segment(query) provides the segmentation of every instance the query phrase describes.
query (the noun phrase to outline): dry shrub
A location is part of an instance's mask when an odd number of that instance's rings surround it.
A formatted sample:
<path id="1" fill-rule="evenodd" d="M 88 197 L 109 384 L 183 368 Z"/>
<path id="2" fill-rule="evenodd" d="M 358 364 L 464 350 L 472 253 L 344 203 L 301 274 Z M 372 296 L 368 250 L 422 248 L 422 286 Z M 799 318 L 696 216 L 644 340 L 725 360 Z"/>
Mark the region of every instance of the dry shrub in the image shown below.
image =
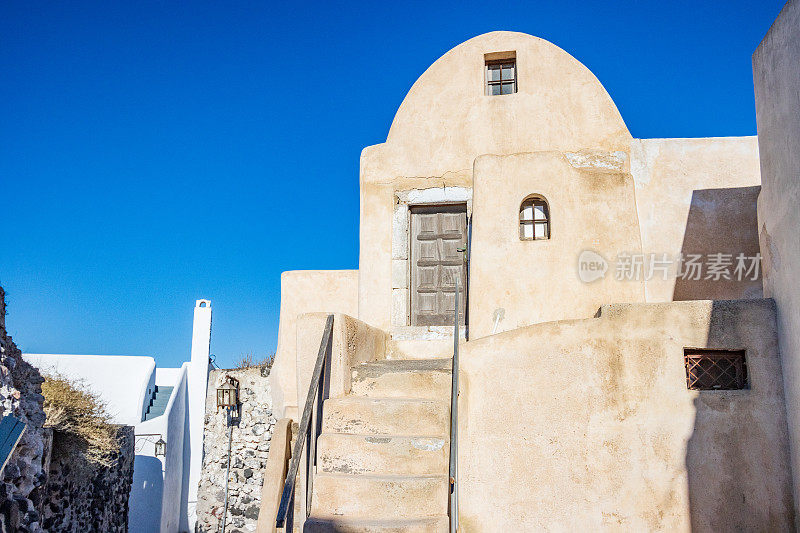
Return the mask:
<path id="1" fill-rule="evenodd" d="M 258 357 L 251 353 L 243 354 L 239 358 L 235 363 L 233 369 L 240 370 L 258 367 L 262 367 L 271 368 L 274 361 L 274 354 L 263 357 Z"/>
<path id="2" fill-rule="evenodd" d="M 46 376 L 41 388 L 44 399 L 44 410 L 46 417 L 45 427 L 49 427 L 56 431 L 75 437 L 84 444 L 87 460 L 106 466 L 111 465 L 111 455 L 119 450 L 116 426 L 111 423 L 105 404 L 98 396 L 79 383 L 72 382 L 61 376 Z"/>

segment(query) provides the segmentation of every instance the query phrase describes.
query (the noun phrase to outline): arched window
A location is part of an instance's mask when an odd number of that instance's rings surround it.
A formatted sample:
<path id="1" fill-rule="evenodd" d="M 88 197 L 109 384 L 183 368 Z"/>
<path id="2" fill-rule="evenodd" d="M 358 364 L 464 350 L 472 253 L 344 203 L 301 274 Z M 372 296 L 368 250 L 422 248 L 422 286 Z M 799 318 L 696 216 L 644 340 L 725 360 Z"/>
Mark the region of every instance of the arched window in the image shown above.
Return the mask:
<path id="1" fill-rule="evenodd" d="M 545 198 L 539 195 L 529 195 L 521 204 L 519 213 L 520 235 L 520 240 L 542 240 L 550 238 L 550 222 L 549 207 Z"/>

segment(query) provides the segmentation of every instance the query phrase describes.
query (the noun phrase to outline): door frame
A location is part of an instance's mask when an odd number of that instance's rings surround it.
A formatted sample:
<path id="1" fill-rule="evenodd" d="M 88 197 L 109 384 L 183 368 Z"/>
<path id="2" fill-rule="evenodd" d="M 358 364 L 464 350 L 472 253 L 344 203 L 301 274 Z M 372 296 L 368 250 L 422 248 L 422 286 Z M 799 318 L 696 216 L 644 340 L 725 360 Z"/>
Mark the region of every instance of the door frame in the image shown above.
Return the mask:
<path id="1" fill-rule="evenodd" d="M 469 260 L 470 246 L 472 203 L 472 187 L 441 187 L 401 190 L 394 191 L 394 207 L 392 212 L 391 233 L 391 258 L 389 307 L 389 332 L 394 340 L 425 340 L 452 338 L 452 326 L 410 326 L 410 207 L 461 204 L 467 204 L 467 252 Z M 465 293 L 468 300 L 469 268 L 467 268 L 467 289 Z M 466 319 L 468 324 L 469 311 L 467 305 Z"/>

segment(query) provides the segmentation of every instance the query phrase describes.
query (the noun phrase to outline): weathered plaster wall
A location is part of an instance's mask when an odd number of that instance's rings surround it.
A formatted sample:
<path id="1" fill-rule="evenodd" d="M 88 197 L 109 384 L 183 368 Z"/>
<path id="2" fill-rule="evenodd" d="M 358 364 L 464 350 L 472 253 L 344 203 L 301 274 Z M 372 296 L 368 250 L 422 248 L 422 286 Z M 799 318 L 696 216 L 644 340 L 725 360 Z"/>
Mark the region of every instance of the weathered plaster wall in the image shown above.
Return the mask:
<path id="1" fill-rule="evenodd" d="M 365 148 L 361 157 L 361 210 L 359 274 L 359 319 L 388 331 L 392 328 L 392 226 L 398 192 L 439 187 L 472 187 L 473 160 L 481 154 L 508 154 L 546 150 L 580 150 L 584 149 L 629 150 L 631 137 L 615 105 L 601 84 L 591 72 L 562 49 L 542 39 L 517 32 L 491 32 L 471 39 L 450 50 L 426 70 L 414 84 L 398 110 L 385 143 Z M 492 97 L 484 94 L 484 53 L 515 51 L 518 70 L 518 90 L 516 94 Z"/>
<path id="2" fill-rule="evenodd" d="M 110 453 L 108 459 L 110 466 L 101 465 L 87 461 L 83 448 L 83 444 L 71 436 L 54 432 L 46 499 L 43 512 L 43 525 L 46 530 L 52 532 L 76 533 L 95 532 L 122 533 L 127 532 L 130 488 L 133 480 L 134 460 L 134 428 L 130 426 L 118 426 L 117 435 L 120 451 Z"/>
<path id="3" fill-rule="evenodd" d="M 644 302 L 643 282 L 616 281 L 613 270 L 591 284 L 579 280 L 577 268 L 578 258 L 583 250 L 593 250 L 607 257 L 619 251 L 641 253 L 635 205 L 633 181 L 625 170 L 626 158 L 624 153 L 594 153 L 594 165 L 576 168 L 566 155 L 556 151 L 504 156 L 480 156 L 475 163 L 472 240 L 470 250 L 469 332 L 471 340 L 492 334 L 497 310 L 504 316 L 497 324 L 498 333 L 544 321 L 592 316 L 601 305 L 608 302 Z M 551 238 L 547 240 L 522 241 L 519 236 L 519 208 L 524 198 L 534 193 L 543 195 L 549 203 L 551 219 Z"/>
<path id="4" fill-rule="evenodd" d="M 795 502 L 800 507 L 800 290 L 798 280 L 800 269 L 800 208 L 800 107 L 800 1 L 789 0 L 753 56 L 753 63 L 759 148 L 761 155 L 762 190 L 758 202 L 759 232 L 763 257 L 765 295 L 773 298 L 777 301 L 779 331 L 792 451 L 792 466 L 795 478 Z"/>
<path id="5" fill-rule="evenodd" d="M 774 306 L 772 300 L 740 300 L 614 305 L 603 308 L 600 318 L 544 323 L 465 343 L 461 347 L 461 394 L 459 402 L 459 460 L 461 527 L 466 531 L 571 530 L 686 531 L 791 531 L 794 518 L 785 415 Z M 684 347 L 746 349 L 750 390 L 700 392 L 687 390 L 683 354 Z"/>
<path id="6" fill-rule="evenodd" d="M 45 462 L 46 451 L 49 447 L 49 438 L 42 428 L 45 418 L 42 406 L 41 384 L 43 380 L 37 369 L 23 360 L 21 352 L 5 330 L 5 292 L 0 286 L 0 417 L 11 413 L 27 425 L 18 445 L 8 460 L 0 479 L 0 533 L 30 532 L 34 533 L 42 531 L 41 506 L 45 497 L 44 486 L 47 478 Z"/>
<path id="7" fill-rule="evenodd" d="M 333 271 L 289 271 L 281 274 L 281 302 L 277 348 L 275 360 L 272 369 L 272 380 L 274 412 L 280 417 L 298 418 L 295 400 L 297 396 L 296 351 L 297 328 L 296 321 L 298 316 L 305 313 L 321 312 L 342 313 L 354 316 L 358 316 L 358 270 Z"/>
<path id="8" fill-rule="evenodd" d="M 672 139 L 636 139 L 632 141 L 630 166 L 635 186 L 635 195 L 644 254 L 666 255 L 672 260 L 680 254 L 744 254 L 750 258 L 759 252 L 756 206 L 760 182 L 758 145 L 756 137 L 732 137 L 726 138 Z M 646 281 L 646 299 L 652 303 L 676 300 L 760 298 L 762 294 L 761 277 L 755 280 L 705 280 L 705 271 L 700 280 L 676 280 L 673 270 L 666 280 L 659 274 Z"/>
<path id="9" fill-rule="evenodd" d="M 198 532 L 218 532 L 224 511 L 225 481 L 228 457 L 229 428 L 226 424 L 226 414 L 216 409 L 216 388 L 223 383 L 225 376 L 235 377 L 240 383 L 241 421 L 232 429 L 231 464 L 229 480 L 229 497 L 226 526 L 228 532 L 255 532 L 261 501 L 261 491 L 275 419 L 273 415 L 269 370 L 266 366 L 236 370 L 215 370 L 210 373 L 205 417 L 204 456 L 197 511 Z"/>

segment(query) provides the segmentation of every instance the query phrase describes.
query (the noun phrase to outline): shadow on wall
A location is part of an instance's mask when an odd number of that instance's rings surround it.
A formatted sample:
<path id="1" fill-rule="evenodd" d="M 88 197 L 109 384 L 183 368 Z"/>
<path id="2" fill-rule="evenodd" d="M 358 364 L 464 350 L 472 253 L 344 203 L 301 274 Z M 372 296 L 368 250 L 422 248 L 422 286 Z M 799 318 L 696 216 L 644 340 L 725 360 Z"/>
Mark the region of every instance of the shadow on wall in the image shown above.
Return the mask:
<path id="1" fill-rule="evenodd" d="M 130 532 L 148 532 L 159 531 L 161 526 L 161 504 L 164 490 L 163 483 L 162 464 L 160 460 L 152 456 L 136 455 L 134 463 L 134 476 L 131 491 L 132 504 L 129 508 L 140 510 L 134 517 L 133 513 L 129 520 Z M 133 505 L 133 500 L 146 502 L 146 505 Z M 153 507 L 152 502 L 157 502 L 158 509 Z"/>
<path id="2" fill-rule="evenodd" d="M 732 306 L 726 302 L 713 302 L 707 347 L 714 349 L 732 349 L 745 348 L 749 390 L 700 390 L 694 400 L 695 416 L 693 431 L 686 448 L 686 466 L 691 526 L 693 532 L 730 531 L 793 531 L 795 514 L 792 496 L 787 427 L 785 415 L 779 353 L 777 348 L 774 309 L 771 320 L 758 319 L 750 320 L 746 312 L 739 318 L 731 318 Z M 770 307 L 771 301 L 765 300 L 765 307 Z M 764 443 L 756 447 L 752 443 Z"/>
<path id="3" fill-rule="evenodd" d="M 753 298 L 762 298 L 762 286 L 760 266 L 756 280 L 750 280 L 751 274 L 739 282 L 734 274 L 737 256 L 741 253 L 746 257 L 754 257 L 759 251 L 757 201 L 761 186 L 694 190 L 693 192 L 681 250 L 685 262 L 693 254 L 701 254 L 702 271 L 696 280 L 690 275 L 676 279 L 673 297 L 674 301 L 711 299 L 715 300 Z M 732 254 L 732 263 L 729 267 L 732 279 L 707 279 L 709 254 Z M 685 264 L 684 270 L 691 269 Z"/>

